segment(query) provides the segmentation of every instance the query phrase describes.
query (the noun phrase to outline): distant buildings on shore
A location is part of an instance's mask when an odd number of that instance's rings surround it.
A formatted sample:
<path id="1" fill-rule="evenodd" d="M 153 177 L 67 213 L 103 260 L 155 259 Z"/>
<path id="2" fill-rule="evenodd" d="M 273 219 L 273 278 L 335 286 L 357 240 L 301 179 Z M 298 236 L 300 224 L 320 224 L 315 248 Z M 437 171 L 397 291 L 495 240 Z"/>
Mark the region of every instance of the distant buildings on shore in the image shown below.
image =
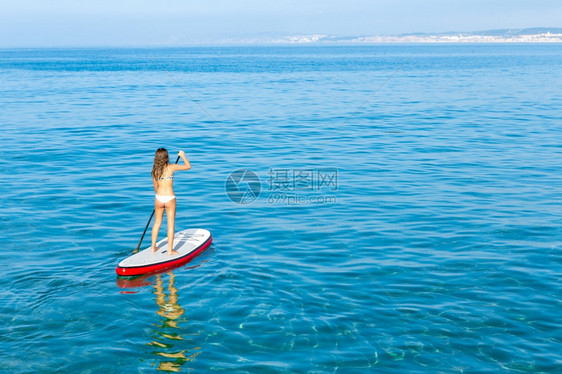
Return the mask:
<path id="1" fill-rule="evenodd" d="M 462 42 L 471 43 L 531 43 L 554 42 L 562 42 L 562 33 L 555 33 L 545 32 L 547 33 L 529 34 L 524 34 L 511 36 L 497 35 L 475 35 L 467 34 L 431 35 L 414 35 L 392 36 L 382 36 L 362 37 L 354 39 L 350 42 L 359 43 L 464 43 Z"/>
<path id="2" fill-rule="evenodd" d="M 265 37 L 248 39 L 241 41 L 239 40 L 234 43 L 251 44 L 365 44 L 390 43 L 547 43 L 551 42 L 558 43 L 562 42 L 562 28 L 530 28 L 526 29 L 512 29 L 494 30 L 475 32 L 456 32 L 429 34 L 427 33 L 421 33 L 394 35 L 356 36 L 337 36 L 317 34 L 315 35 L 301 35 L 278 37 Z M 224 41 L 227 43 L 235 41 Z"/>

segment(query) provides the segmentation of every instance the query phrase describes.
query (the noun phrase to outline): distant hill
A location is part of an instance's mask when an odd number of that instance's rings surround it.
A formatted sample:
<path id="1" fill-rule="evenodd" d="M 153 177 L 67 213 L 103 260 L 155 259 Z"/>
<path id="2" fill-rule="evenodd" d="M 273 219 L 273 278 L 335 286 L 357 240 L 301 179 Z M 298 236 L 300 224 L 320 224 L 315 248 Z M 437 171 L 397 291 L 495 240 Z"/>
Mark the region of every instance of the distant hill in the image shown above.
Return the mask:
<path id="1" fill-rule="evenodd" d="M 547 42 L 562 43 L 562 28 L 550 27 L 533 27 L 535 28 L 511 29 L 497 29 L 481 31 L 465 32 L 419 33 L 411 33 L 395 35 L 374 35 L 344 36 L 320 34 L 305 34 L 288 36 L 268 34 L 257 35 L 252 37 L 220 40 L 220 43 L 227 44 L 330 44 L 334 45 L 341 44 L 365 44 L 388 43 L 540 43 Z"/>
<path id="2" fill-rule="evenodd" d="M 358 44 L 381 43 L 533 43 L 554 42 L 558 43 L 562 42 L 562 28 L 534 27 L 536 28 L 512 29 L 500 29 L 470 32 L 421 33 L 412 33 L 397 35 L 382 35 L 346 36 L 324 35 L 320 34 L 312 35 L 299 35 L 279 37 L 266 37 L 243 41 L 242 43 L 289 44 Z"/>

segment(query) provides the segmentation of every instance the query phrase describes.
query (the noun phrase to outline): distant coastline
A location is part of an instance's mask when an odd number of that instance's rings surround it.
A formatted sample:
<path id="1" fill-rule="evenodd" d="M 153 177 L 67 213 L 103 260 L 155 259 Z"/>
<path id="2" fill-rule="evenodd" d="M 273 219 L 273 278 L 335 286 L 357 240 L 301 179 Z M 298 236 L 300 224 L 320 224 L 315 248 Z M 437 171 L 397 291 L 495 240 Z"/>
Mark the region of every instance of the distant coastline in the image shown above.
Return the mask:
<path id="1" fill-rule="evenodd" d="M 562 43 L 562 28 L 527 28 L 525 29 L 506 29 L 471 32 L 423 33 L 416 33 L 396 35 L 337 36 L 320 34 L 308 35 L 299 35 L 276 37 L 260 37 L 235 40 L 224 40 L 220 43 L 231 44 L 229 43 L 254 44 L 365 44 L 388 43 Z"/>

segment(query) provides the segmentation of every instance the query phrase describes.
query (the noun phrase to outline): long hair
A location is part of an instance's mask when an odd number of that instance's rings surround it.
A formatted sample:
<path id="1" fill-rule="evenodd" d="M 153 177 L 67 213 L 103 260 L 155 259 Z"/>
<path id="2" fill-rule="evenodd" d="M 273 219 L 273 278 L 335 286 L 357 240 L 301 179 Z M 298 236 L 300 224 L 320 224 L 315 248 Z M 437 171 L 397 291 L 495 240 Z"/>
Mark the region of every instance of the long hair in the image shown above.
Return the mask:
<path id="1" fill-rule="evenodd" d="M 153 178 L 157 179 L 161 178 L 167 165 L 169 164 L 169 158 L 168 151 L 164 148 L 158 148 L 155 154 L 153 168 L 151 173 Z"/>

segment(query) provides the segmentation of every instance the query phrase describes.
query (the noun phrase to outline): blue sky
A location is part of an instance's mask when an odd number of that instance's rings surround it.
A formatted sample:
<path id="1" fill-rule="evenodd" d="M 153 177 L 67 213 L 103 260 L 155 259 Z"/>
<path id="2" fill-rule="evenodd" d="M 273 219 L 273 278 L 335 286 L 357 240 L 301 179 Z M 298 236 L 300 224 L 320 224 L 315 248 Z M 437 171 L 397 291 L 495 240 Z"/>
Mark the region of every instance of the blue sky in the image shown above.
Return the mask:
<path id="1" fill-rule="evenodd" d="M 347 0 L 343 1 L 317 0 L 237 0 L 172 0 L 166 1 L 142 0 L 0 0 L 0 47 L 35 46 L 73 46 L 162 45 L 212 43 L 227 39 L 249 39 L 257 37 L 320 34 L 347 36 L 366 35 L 384 35 L 417 32 L 474 31 L 502 28 L 562 27 L 562 0 Z"/>

